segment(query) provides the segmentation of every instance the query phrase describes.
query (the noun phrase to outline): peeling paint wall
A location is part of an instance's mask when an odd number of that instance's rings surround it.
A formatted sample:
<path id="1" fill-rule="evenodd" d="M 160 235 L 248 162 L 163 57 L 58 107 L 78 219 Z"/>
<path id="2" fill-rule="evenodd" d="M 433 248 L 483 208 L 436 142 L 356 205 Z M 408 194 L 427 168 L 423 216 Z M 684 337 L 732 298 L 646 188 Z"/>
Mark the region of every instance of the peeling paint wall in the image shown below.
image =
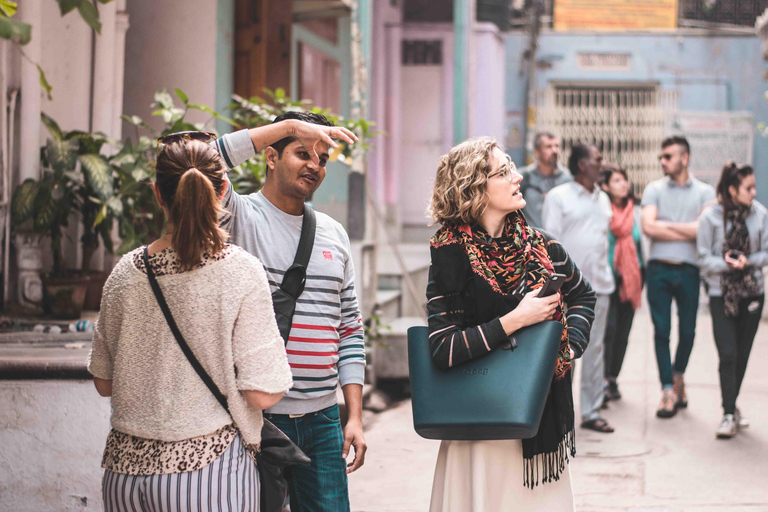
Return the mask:
<path id="1" fill-rule="evenodd" d="M 91 381 L 32 380 L 28 381 L 0 381 L 0 480 L 0 512 L 83 511 L 102 511 L 101 488 L 101 458 L 109 429 L 110 405 L 109 400 L 98 395 Z"/>

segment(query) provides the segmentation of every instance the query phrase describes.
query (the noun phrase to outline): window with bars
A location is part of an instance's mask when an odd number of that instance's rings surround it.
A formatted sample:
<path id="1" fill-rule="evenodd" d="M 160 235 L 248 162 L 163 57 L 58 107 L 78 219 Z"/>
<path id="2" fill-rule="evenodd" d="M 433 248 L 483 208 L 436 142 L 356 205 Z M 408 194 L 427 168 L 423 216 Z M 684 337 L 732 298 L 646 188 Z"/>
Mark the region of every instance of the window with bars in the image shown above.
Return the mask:
<path id="1" fill-rule="evenodd" d="M 660 91 L 655 84 L 617 85 L 563 84 L 553 85 L 537 94 L 535 119 L 537 131 L 550 131 L 560 137 L 562 142 L 562 162 L 567 162 L 571 149 L 577 142 L 592 143 L 601 149 L 605 161 L 617 164 L 626 169 L 632 181 L 635 192 L 640 194 L 647 183 L 660 177 L 657 157 L 664 134 L 667 112 L 677 109 L 677 92 Z"/>

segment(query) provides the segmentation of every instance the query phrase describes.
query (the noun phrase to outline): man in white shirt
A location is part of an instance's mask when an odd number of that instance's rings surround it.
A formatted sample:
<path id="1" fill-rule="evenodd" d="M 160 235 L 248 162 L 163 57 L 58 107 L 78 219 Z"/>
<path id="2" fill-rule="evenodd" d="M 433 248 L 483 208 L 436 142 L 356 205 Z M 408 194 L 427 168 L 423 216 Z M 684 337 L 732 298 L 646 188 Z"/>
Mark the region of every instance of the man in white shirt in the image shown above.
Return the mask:
<path id="1" fill-rule="evenodd" d="M 595 310 L 595 319 L 592 325 L 589 344 L 582 357 L 581 394 L 581 407 L 582 427 L 605 433 L 613 432 L 613 428 L 599 414 L 604 394 L 604 373 L 603 344 L 611 294 L 615 288 L 613 274 L 608 261 L 608 231 L 612 212 L 609 198 L 597 184 L 602 164 L 601 151 L 593 145 L 577 144 L 573 147 L 569 160 L 569 169 L 575 181 L 557 186 L 548 193 L 544 201 L 542 218 L 544 229 L 561 242 L 597 295 Z"/>

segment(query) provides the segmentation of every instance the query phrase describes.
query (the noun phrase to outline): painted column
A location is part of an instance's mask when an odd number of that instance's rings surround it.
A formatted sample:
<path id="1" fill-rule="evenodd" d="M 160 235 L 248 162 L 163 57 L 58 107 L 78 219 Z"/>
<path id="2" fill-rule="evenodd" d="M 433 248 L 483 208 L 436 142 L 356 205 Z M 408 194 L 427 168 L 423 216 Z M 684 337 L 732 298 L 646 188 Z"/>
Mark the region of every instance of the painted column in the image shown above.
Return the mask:
<path id="1" fill-rule="evenodd" d="M 454 145 L 466 139 L 468 131 L 468 112 L 467 105 L 469 85 L 469 56 L 472 18 L 472 0 L 454 0 L 453 10 L 454 28 L 454 63 L 453 76 L 454 104 L 453 133 Z"/>
<path id="2" fill-rule="evenodd" d="M 42 59 L 42 40 L 40 32 L 42 24 L 42 0 L 26 0 L 19 3 L 19 20 L 32 25 L 32 40 L 22 49 L 29 59 L 21 58 L 21 91 L 20 126 L 19 183 L 28 178 L 38 178 L 40 171 L 40 141 L 42 92 L 39 81 L 39 73 L 35 63 L 40 63 Z"/>
<path id="3" fill-rule="evenodd" d="M 99 9 L 99 15 L 102 23 L 101 34 L 94 33 L 93 88 L 91 102 L 91 132 L 103 132 L 112 137 L 116 136 L 112 132 L 114 117 L 119 117 L 119 111 L 115 112 L 113 94 L 116 81 L 114 60 L 115 56 L 116 14 L 117 2 L 111 2 L 107 4 L 102 4 Z"/>
<path id="4" fill-rule="evenodd" d="M 117 9 L 115 22 L 114 51 L 114 60 L 113 64 L 114 68 L 113 109 L 113 125 L 111 132 L 117 139 L 122 139 L 122 125 L 123 121 L 119 118 L 123 111 L 124 84 L 125 64 L 126 34 L 129 27 L 129 16 L 126 10 L 126 0 L 117 0 Z"/>
<path id="5" fill-rule="evenodd" d="M 220 0 L 216 1 L 217 9 L 216 59 L 216 109 L 220 112 L 226 111 L 234 91 L 234 61 L 235 9 L 235 0 Z M 216 127 L 220 134 L 232 131 L 232 126 L 222 120 L 216 120 Z"/>

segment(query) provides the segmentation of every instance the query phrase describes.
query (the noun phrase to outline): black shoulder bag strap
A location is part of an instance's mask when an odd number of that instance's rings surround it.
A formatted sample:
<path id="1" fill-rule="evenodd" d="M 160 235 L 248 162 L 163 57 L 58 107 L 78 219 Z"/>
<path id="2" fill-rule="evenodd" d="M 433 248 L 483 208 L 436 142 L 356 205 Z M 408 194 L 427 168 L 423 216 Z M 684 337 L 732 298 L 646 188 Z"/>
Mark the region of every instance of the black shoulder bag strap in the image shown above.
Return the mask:
<path id="1" fill-rule="evenodd" d="M 316 217 L 313 208 L 305 203 L 301 234 L 296 254 L 293 263 L 285 273 L 280 287 L 272 293 L 272 297 L 276 320 L 282 338 L 287 342 L 291 328 L 297 300 L 303 292 L 306 281 L 306 272 L 313 249 L 316 230 Z"/>
<path id="2" fill-rule="evenodd" d="M 175 338 L 188 360 L 203 381 L 215 397 L 229 414 L 229 410 L 226 398 L 222 393 L 202 366 L 186 342 L 179 329 L 172 315 L 149 262 L 148 251 L 148 245 L 143 252 L 143 258 L 150 284 L 158 303 Z"/>
<path id="3" fill-rule="evenodd" d="M 262 511 L 280 511 L 287 495 L 287 484 L 283 472 L 285 467 L 295 465 L 301 465 L 305 466 L 311 464 L 311 459 L 281 431 L 264 417 L 261 435 L 261 450 L 255 453 L 259 469 L 260 489 L 260 502 Z M 221 392 L 195 356 L 182 335 L 172 315 L 149 262 L 148 247 L 144 247 L 143 258 L 150 284 L 159 305 L 174 336 L 188 360 L 203 381 L 222 406 L 231 416 L 225 396 Z"/>

